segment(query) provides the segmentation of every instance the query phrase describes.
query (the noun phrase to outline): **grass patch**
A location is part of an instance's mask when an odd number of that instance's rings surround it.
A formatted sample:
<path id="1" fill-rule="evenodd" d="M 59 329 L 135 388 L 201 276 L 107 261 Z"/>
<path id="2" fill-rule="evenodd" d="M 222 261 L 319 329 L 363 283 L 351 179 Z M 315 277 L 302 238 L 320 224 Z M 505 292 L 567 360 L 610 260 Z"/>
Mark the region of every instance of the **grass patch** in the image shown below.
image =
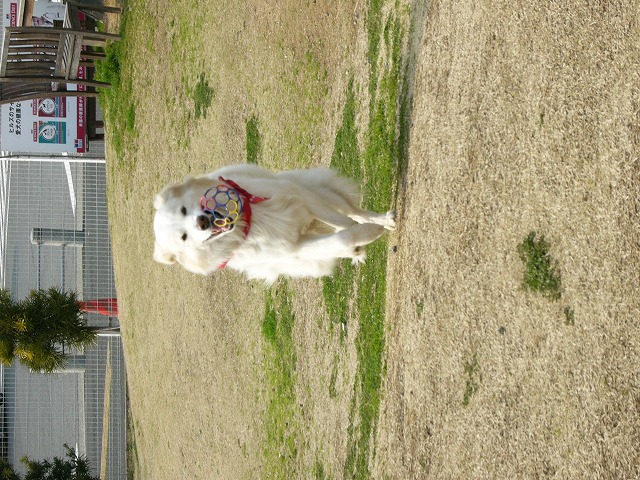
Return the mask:
<path id="1" fill-rule="evenodd" d="M 368 85 L 371 101 L 369 110 L 373 110 L 374 100 L 376 95 L 378 78 L 378 64 L 380 53 L 380 42 L 382 34 L 382 8 L 383 0 L 371 0 L 368 6 L 367 17 L 368 47 L 368 59 L 370 68 L 369 81 Z"/>
<path id="2" fill-rule="evenodd" d="M 336 386 L 338 377 L 339 361 L 339 355 L 336 353 L 334 356 L 333 364 L 329 384 L 329 397 L 332 399 L 337 398 L 337 394 L 338 394 Z"/>
<path id="3" fill-rule="evenodd" d="M 383 357 L 385 343 L 384 330 L 384 312 L 386 289 L 386 241 L 379 240 L 369 248 L 369 257 L 361 272 L 362 278 L 359 286 L 366 295 L 359 296 L 358 301 L 359 331 L 356 340 L 356 346 L 358 363 L 354 387 L 354 393 L 349 416 L 347 455 L 344 468 L 345 478 L 369 478 L 369 458 L 372 446 L 371 439 L 375 435 L 380 404 L 380 389 L 384 372 Z"/>
<path id="4" fill-rule="evenodd" d="M 247 162 L 257 164 L 262 151 L 262 138 L 259 129 L 259 123 L 257 115 L 253 115 L 246 121 L 246 140 Z"/>
<path id="5" fill-rule="evenodd" d="M 126 75 L 125 66 L 128 61 L 127 53 L 126 22 L 126 14 L 122 24 L 121 34 L 123 38 L 121 41 L 110 43 L 106 48 L 106 59 L 96 62 L 95 79 L 112 84 L 112 88 L 100 90 L 100 103 L 104 110 L 106 123 L 109 127 L 108 133 L 110 143 L 113 147 L 116 155 L 116 164 L 127 173 L 131 173 L 135 165 L 135 155 L 126 156 L 128 148 L 134 144 L 137 137 L 136 120 L 136 107 L 133 97 L 132 75 Z"/>
<path id="6" fill-rule="evenodd" d="M 358 291 L 367 293 L 359 295 L 356 302 L 359 321 L 359 328 L 356 344 L 358 362 L 348 430 L 347 456 L 344 467 L 344 476 L 350 478 L 369 478 L 369 458 L 375 454 L 375 446 L 370 443 L 375 436 L 380 402 L 380 390 L 385 370 L 383 359 L 385 344 L 384 320 L 386 292 L 387 241 L 384 237 L 368 247 L 368 259 L 359 272 Z M 382 212 L 388 209 L 393 193 L 398 152 L 404 151 L 406 146 L 398 145 L 398 114 L 398 101 L 400 78 L 400 54 L 403 35 L 398 17 L 392 16 L 385 20 L 385 31 L 390 33 L 385 36 L 387 57 L 381 63 L 384 68 L 384 73 L 372 102 L 372 112 L 367 134 L 366 146 L 361 158 L 364 183 L 364 207 L 370 210 Z"/>
<path id="7" fill-rule="evenodd" d="M 462 402 L 465 407 L 469 405 L 472 397 L 478 389 L 479 375 L 479 367 L 476 353 L 475 352 L 471 361 L 465 363 L 464 368 L 465 374 L 467 375 L 465 389 Z"/>
<path id="8" fill-rule="evenodd" d="M 299 412 L 295 391 L 295 378 L 296 356 L 293 338 L 293 328 L 295 320 L 292 305 L 291 292 L 286 281 L 280 281 L 265 292 L 265 312 L 262 328 L 265 344 L 265 356 L 264 365 L 267 393 L 267 402 L 264 421 L 266 429 L 266 435 L 263 450 L 263 478 L 282 479 L 290 478 L 290 474 L 296 470 L 298 452 L 297 447 L 299 432 L 297 416 Z"/>
<path id="9" fill-rule="evenodd" d="M 317 460 L 314 466 L 313 472 L 315 480 L 322 480 L 326 479 L 326 475 L 323 464 L 318 461 Z"/>
<path id="10" fill-rule="evenodd" d="M 184 96 L 173 96 L 167 95 L 165 100 L 168 112 L 173 112 L 170 116 L 170 121 L 173 126 L 174 131 L 178 133 L 176 137 L 177 145 L 182 149 L 187 149 L 191 142 L 191 138 L 196 124 L 200 119 L 205 118 L 215 96 L 215 91 L 210 85 L 204 73 L 201 73 L 196 84 L 192 86 L 193 78 L 189 75 L 183 74 L 182 79 L 182 83 L 184 87 Z M 184 108 L 185 98 L 190 98 L 193 102 L 193 110 Z M 200 68 L 205 68 L 202 64 Z"/>
<path id="11" fill-rule="evenodd" d="M 105 52 L 106 57 L 102 60 L 97 60 L 95 63 L 95 78 L 100 81 L 108 83 L 112 85 L 119 85 L 121 80 L 121 62 L 123 55 L 123 48 L 121 42 L 114 42 L 107 45 Z"/>
<path id="12" fill-rule="evenodd" d="M 204 73 L 201 73 L 199 80 L 192 92 L 192 96 L 195 106 L 195 119 L 205 118 L 214 96 L 214 91 L 209 85 Z"/>
<path id="13" fill-rule="evenodd" d="M 526 239 L 518 246 L 518 252 L 521 259 L 525 263 L 524 280 L 524 284 L 525 288 L 543 295 L 552 300 L 558 300 L 561 296 L 561 280 L 557 262 L 550 257 L 549 250 L 550 246 L 543 236 L 536 238 L 536 232 L 530 232 Z"/>
<path id="14" fill-rule="evenodd" d="M 331 160 L 331 167 L 338 171 L 345 176 L 357 180 L 361 180 L 362 176 L 358 143 L 358 131 L 356 125 L 356 106 L 354 81 L 351 77 L 347 88 L 345 105 L 343 109 L 342 123 L 337 132 Z"/>
<path id="15" fill-rule="evenodd" d="M 358 144 L 356 123 L 356 104 L 353 78 L 348 85 L 345 105 L 343 112 L 342 124 L 337 133 L 331 162 L 331 166 L 345 176 L 359 181 L 362 177 Z M 344 339 L 347 329 L 351 303 L 354 289 L 354 275 L 355 269 L 350 260 L 342 260 L 336 269 L 334 275 L 323 279 L 323 294 L 327 311 L 333 325 L 339 325 L 341 329 L 340 336 Z"/>
<path id="16" fill-rule="evenodd" d="M 286 150 L 281 162 L 283 166 L 299 168 L 308 165 L 314 154 L 319 129 L 325 119 L 323 105 L 329 90 L 326 68 L 316 59 L 312 51 L 308 50 L 301 58 L 296 59 L 293 63 L 291 72 L 283 73 L 282 83 L 286 90 L 289 97 L 295 100 L 296 107 L 289 111 L 290 119 L 283 127 L 282 137 L 290 140 L 286 144 Z"/>

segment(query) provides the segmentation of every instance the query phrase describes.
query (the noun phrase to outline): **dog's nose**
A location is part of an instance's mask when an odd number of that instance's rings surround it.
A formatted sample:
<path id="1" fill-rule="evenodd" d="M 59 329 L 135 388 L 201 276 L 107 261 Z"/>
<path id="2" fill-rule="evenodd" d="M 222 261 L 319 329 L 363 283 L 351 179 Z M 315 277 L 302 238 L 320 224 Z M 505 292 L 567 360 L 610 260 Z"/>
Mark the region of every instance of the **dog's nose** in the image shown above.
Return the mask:
<path id="1" fill-rule="evenodd" d="M 210 227 L 210 221 L 207 215 L 200 215 L 196 218 L 196 222 L 197 228 L 198 228 L 203 231 L 209 229 Z"/>

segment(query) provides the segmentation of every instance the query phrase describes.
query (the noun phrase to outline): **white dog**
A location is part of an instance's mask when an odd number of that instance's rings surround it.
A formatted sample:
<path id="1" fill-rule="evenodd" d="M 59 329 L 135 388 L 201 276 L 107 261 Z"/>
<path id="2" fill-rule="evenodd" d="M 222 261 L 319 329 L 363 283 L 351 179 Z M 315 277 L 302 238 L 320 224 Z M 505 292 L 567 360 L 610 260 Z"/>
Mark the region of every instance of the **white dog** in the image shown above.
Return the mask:
<path id="1" fill-rule="evenodd" d="M 280 274 L 295 277 L 318 277 L 331 274 L 337 259 L 350 258 L 356 263 L 365 260 L 364 246 L 380 237 L 385 229 L 394 230 L 396 213 L 376 214 L 359 208 L 360 196 L 356 185 L 329 169 L 322 168 L 271 173 L 255 165 L 244 164 L 225 168 L 198 178 L 186 177 L 183 183 L 166 186 L 157 196 L 154 205 L 156 210 L 154 222 L 155 239 L 154 260 L 168 264 L 178 263 L 191 272 L 207 275 L 224 266 L 246 273 L 249 278 L 274 282 Z"/>

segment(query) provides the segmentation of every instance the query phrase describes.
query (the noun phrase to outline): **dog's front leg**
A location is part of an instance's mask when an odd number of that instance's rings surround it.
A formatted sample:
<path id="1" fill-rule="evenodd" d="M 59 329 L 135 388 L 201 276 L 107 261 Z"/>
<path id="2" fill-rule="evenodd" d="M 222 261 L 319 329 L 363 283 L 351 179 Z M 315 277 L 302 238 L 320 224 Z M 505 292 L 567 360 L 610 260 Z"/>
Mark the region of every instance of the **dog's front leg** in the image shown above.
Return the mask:
<path id="1" fill-rule="evenodd" d="M 306 259 L 352 258 L 356 263 L 364 261 L 365 255 L 363 246 L 373 242 L 383 234 L 385 230 L 383 226 L 372 224 L 358 224 L 332 234 L 313 236 L 302 236 L 299 240 L 295 254 L 298 258 Z"/>

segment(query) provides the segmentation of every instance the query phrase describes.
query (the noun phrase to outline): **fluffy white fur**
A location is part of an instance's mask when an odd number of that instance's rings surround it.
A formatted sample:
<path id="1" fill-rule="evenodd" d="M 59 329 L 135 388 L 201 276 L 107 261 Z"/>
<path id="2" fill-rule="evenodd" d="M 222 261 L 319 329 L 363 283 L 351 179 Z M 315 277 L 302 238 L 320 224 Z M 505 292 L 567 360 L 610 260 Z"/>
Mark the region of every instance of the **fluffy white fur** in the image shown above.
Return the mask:
<path id="1" fill-rule="evenodd" d="M 206 275 L 218 269 L 225 261 L 227 267 L 247 274 L 249 278 L 274 282 L 280 274 L 293 277 L 318 277 L 331 274 L 337 259 L 350 257 L 355 262 L 362 262 L 365 258 L 364 246 L 380 237 L 385 229 L 392 230 L 395 226 L 395 212 L 381 214 L 365 211 L 359 207 L 360 196 L 358 187 L 332 170 L 323 168 L 285 171 L 273 173 L 254 165 L 245 164 L 227 167 L 198 178 L 188 176 L 181 184 L 168 185 L 156 196 L 154 225 L 155 239 L 154 260 L 168 264 L 178 263 L 191 272 Z M 251 194 L 269 199 L 261 203 L 251 204 L 252 217 L 249 235 L 244 239 L 244 218 L 240 219 L 232 230 L 211 237 L 212 230 L 198 228 L 197 217 L 203 214 L 200 207 L 200 199 L 207 189 L 222 183 L 218 180 L 219 176 L 232 180 Z"/>

